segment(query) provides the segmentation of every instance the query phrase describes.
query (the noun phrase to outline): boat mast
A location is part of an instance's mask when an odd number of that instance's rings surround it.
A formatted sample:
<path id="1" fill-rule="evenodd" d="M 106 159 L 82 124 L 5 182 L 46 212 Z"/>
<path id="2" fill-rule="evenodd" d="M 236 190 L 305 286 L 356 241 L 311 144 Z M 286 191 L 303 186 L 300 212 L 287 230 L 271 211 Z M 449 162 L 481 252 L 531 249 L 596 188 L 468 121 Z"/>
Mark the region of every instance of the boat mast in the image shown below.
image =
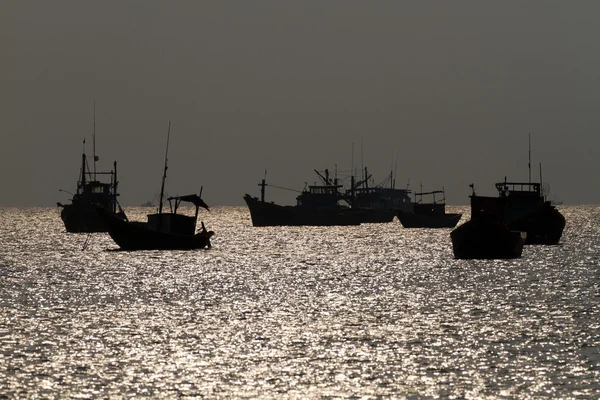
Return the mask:
<path id="1" fill-rule="evenodd" d="M 171 121 L 169 121 L 166 149 L 164 167 L 164 171 L 162 179 L 159 207 L 159 214 L 162 214 L 163 202 L 164 190 L 168 165 L 167 167 L 168 157 L 168 152 L 170 133 Z M 159 221 L 162 221 L 162 217 L 161 220 Z"/>
<path id="2" fill-rule="evenodd" d="M 393 189 L 393 183 L 394 177 L 393 173 L 394 173 L 393 167 L 394 161 L 394 150 L 392 150 L 391 166 L 390 171 L 390 188 Z"/>
<path id="3" fill-rule="evenodd" d="M 540 194 L 543 198 L 545 202 L 546 200 L 545 195 L 543 192 L 543 188 L 542 171 L 542 164 L 540 161 L 539 165 L 540 181 Z"/>
<path id="4" fill-rule="evenodd" d="M 113 214 L 117 212 L 117 198 L 118 194 L 117 189 L 118 184 L 117 175 L 117 163 L 118 162 L 114 161 L 114 169 L 113 180 L 114 178 L 113 187 L 113 202 L 112 206 L 113 210 Z"/>
<path id="5" fill-rule="evenodd" d="M 86 175 L 85 177 L 86 169 L 86 159 L 85 150 L 82 154 L 82 159 L 81 178 L 81 193 L 83 194 L 85 190 L 86 182 Z M 84 142 L 85 144 L 85 140 L 84 138 Z"/>
<path id="6" fill-rule="evenodd" d="M 528 160 L 529 178 L 529 184 L 531 184 L 531 135 L 529 132 L 529 147 Z"/>
<path id="7" fill-rule="evenodd" d="M 96 162 L 95 143 L 95 133 L 96 129 L 95 116 L 95 99 L 93 102 L 93 159 L 94 165 L 93 163 L 94 173 L 94 181 L 96 181 Z"/>

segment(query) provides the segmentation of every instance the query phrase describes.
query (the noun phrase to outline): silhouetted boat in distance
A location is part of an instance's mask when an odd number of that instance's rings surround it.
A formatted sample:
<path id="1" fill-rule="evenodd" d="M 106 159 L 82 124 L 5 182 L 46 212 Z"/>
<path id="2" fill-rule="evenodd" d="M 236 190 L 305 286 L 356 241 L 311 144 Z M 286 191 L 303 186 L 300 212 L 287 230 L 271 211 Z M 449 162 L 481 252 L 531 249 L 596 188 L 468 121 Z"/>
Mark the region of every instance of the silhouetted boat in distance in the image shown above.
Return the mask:
<path id="1" fill-rule="evenodd" d="M 474 196 L 473 201 L 477 204 L 477 209 L 494 209 L 493 215 L 496 221 L 504 224 L 511 230 L 523 231 L 527 233 L 526 244 L 557 245 L 560 239 L 566 223 L 564 216 L 545 198 L 549 190 L 542 191 L 542 167 L 540 162 L 539 171 L 539 183 L 531 182 L 531 135 L 529 135 L 529 159 L 528 163 L 529 175 L 529 182 L 508 182 L 506 176 L 503 182 L 495 183 L 499 198 L 503 199 L 504 209 L 495 211 L 494 206 L 494 200 L 486 197 Z"/>
<path id="2" fill-rule="evenodd" d="M 454 228 L 462 216 L 460 213 L 446 213 L 445 208 L 445 194 L 444 190 L 438 190 L 436 191 L 415 193 L 414 211 L 410 212 L 399 210 L 398 217 L 401 224 L 406 228 Z M 427 203 L 422 202 L 423 196 L 431 196 L 433 202 Z M 436 194 L 441 195 L 443 198 L 439 201 L 436 200 Z"/>
<path id="3" fill-rule="evenodd" d="M 471 205 L 471 219 L 453 230 L 450 234 L 455 258 L 460 259 L 508 259 L 521 257 L 527 234 L 524 232 L 511 230 L 498 220 L 498 216 L 502 214 L 506 207 L 506 198 L 486 198 L 485 208 L 482 208 L 481 197 L 475 195 L 474 185 L 470 185 L 474 192 L 470 195 Z"/>
<path id="4" fill-rule="evenodd" d="M 332 226 L 359 225 L 368 211 L 351 209 L 349 196 L 342 192 L 343 185 L 338 184 L 337 179 L 331 180 L 327 169 L 324 175 L 315 170 L 324 183 L 320 185 L 312 185 L 302 191 L 296 198 L 297 202 L 296 206 L 285 206 L 265 201 L 265 189 L 267 185 L 264 178 L 259 185 L 261 189 L 261 197 L 259 198 L 245 194 L 244 199 L 250 211 L 253 226 L 257 227 L 266 226 Z"/>
<path id="5" fill-rule="evenodd" d="M 211 246 L 210 239 L 215 232 L 207 231 L 203 222 L 201 231 L 196 234 L 196 226 L 200 207 L 209 210 L 206 204 L 198 194 L 170 197 L 168 199 L 170 207 L 170 212 L 163 212 L 163 200 L 166 177 L 168 156 L 168 148 L 171 122 L 169 122 L 164 170 L 162 181 L 158 213 L 148 215 L 147 222 L 132 222 L 120 220 L 102 208 L 98 209 L 99 214 L 103 217 L 108 227 L 108 233 L 118 246 L 124 250 L 182 250 L 199 249 Z M 177 214 L 181 202 L 191 202 L 195 207 L 195 216 Z"/>
<path id="6" fill-rule="evenodd" d="M 93 157 L 93 172 L 89 169 L 85 152 L 85 148 L 82 155 L 82 161 L 80 173 L 80 178 L 77 184 L 76 192 L 72 195 L 71 204 L 63 204 L 58 201 L 57 206 L 62 208 L 60 216 L 68 233 L 83 233 L 106 232 L 107 228 L 103 220 L 98 214 L 96 210 L 98 206 L 102 207 L 115 218 L 126 221 L 126 217 L 117 200 L 118 195 L 117 164 L 115 160 L 114 165 L 114 169 L 109 172 L 100 172 L 96 171 L 96 163 L 98 159 L 95 152 L 95 105 L 94 107 Z M 97 179 L 98 175 L 110 175 L 110 183 L 102 182 Z M 85 139 L 83 142 L 85 147 Z"/>
<path id="7" fill-rule="evenodd" d="M 545 198 L 542 192 L 540 183 L 508 182 L 505 177 L 505 182 L 495 183 L 500 197 L 506 200 L 504 216 L 496 215 L 497 221 L 502 222 L 511 230 L 523 231 L 527 233 L 526 244 L 556 245 L 560 239 L 566 223 L 564 216 Z M 476 198 L 479 208 L 486 208 L 486 197 Z"/>

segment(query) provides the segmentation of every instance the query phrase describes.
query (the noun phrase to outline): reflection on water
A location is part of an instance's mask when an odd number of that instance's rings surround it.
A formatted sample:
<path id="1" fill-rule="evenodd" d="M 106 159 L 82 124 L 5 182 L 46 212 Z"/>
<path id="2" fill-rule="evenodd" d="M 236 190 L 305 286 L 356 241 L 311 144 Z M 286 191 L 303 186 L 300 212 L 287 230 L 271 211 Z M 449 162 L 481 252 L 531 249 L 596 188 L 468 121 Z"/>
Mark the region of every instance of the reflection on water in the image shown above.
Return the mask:
<path id="1" fill-rule="evenodd" d="M 453 259 L 448 230 L 405 230 L 397 223 L 354 227 L 252 228 L 246 208 L 217 208 L 204 216 L 208 228 L 216 232 L 211 251 L 127 252 L 105 251 L 116 247 L 106 234 L 94 234 L 86 251 L 81 251 L 87 235 L 65 234 L 56 209 L 0 209 L 0 398 L 69 396 L 79 398 L 139 396 L 160 397 L 321 397 L 432 396 L 466 398 L 514 398 L 565 397 L 596 398 L 600 396 L 600 207 L 561 207 L 568 221 L 561 245 L 553 247 L 527 246 L 522 259 L 506 261 L 469 261 Z M 146 209 L 128 213 L 142 220 Z"/>

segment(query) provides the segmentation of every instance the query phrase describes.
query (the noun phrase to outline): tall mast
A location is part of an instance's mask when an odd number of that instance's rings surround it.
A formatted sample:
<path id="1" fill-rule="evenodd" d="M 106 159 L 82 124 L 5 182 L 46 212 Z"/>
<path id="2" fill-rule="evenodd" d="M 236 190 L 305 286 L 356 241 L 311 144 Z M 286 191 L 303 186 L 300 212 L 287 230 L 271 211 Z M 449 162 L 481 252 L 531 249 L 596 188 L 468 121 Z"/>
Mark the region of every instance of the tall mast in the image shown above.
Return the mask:
<path id="1" fill-rule="evenodd" d="M 540 183 L 540 195 L 543 196 L 544 201 L 546 200 L 545 195 L 543 192 L 543 188 L 542 171 L 542 164 L 540 161 L 539 165 Z"/>
<path id="2" fill-rule="evenodd" d="M 394 160 L 394 150 L 392 150 L 391 166 L 390 171 L 390 188 L 394 189 L 393 188 L 394 172 L 393 168 Z"/>
<path id="3" fill-rule="evenodd" d="M 113 213 L 116 213 L 117 209 L 117 198 L 118 194 L 117 189 L 118 185 L 117 172 L 117 163 L 118 162 L 114 161 L 114 169 L 113 180 L 114 178 L 113 187 L 113 203 L 112 205 L 113 209 Z"/>
<path id="4" fill-rule="evenodd" d="M 531 135 L 529 132 L 529 149 L 528 160 L 529 178 L 529 184 L 531 184 Z"/>
<path id="5" fill-rule="evenodd" d="M 352 142 L 352 146 L 351 161 L 351 176 L 355 175 L 354 174 L 354 142 Z"/>
<path id="6" fill-rule="evenodd" d="M 167 167 L 169 142 L 170 134 L 171 121 L 169 121 L 166 149 L 164 167 L 164 171 L 162 180 L 160 196 L 159 209 L 159 214 L 162 214 L 163 202 L 164 190 L 168 165 Z"/>
<path id="7" fill-rule="evenodd" d="M 363 149 L 363 137 L 361 132 L 361 169 L 363 173 L 364 171 L 364 166 Z M 367 176 L 363 175 L 363 181 L 367 178 L 365 177 Z"/>
<path id="8" fill-rule="evenodd" d="M 96 129 L 95 116 L 95 99 L 93 102 L 93 159 L 94 177 L 94 181 L 96 181 L 96 162 L 95 143 L 95 133 Z"/>

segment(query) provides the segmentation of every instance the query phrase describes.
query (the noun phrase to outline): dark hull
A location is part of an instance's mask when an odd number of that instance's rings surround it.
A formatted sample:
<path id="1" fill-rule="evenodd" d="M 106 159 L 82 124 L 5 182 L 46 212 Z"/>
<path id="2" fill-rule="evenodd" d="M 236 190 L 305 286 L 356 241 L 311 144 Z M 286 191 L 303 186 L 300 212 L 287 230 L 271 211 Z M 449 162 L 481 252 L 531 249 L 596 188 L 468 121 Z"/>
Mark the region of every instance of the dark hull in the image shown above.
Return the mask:
<path id="1" fill-rule="evenodd" d="M 356 211 L 349 209 L 345 209 L 338 211 L 326 211 L 306 210 L 291 206 L 283 206 L 272 203 L 262 202 L 258 199 L 247 195 L 243 197 L 250 211 L 253 226 L 257 227 L 266 226 L 336 226 L 359 225 L 366 212 L 364 211 Z"/>
<path id="2" fill-rule="evenodd" d="M 362 216 L 361 219 L 361 223 L 387 223 L 392 222 L 394 217 L 397 213 L 393 210 L 373 209 L 369 209 L 367 210 L 360 210 Z"/>
<path id="3" fill-rule="evenodd" d="M 452 231 L 450 234 L 452 242 L 454 255 L 456 259 L 509 259 L 521 257 L 526 234 L 524 232 L 512 231 L 508 229 L 504 226 L 486 218 L 479 218 L 477 219 L 468 221 Z"/>
<path id="4" fill-rule="evenodd" d="M 130 251 L 135 250 L 184 250 L 201 249 L 206 247 L 210 247 L 210 238 L 213 232 L 207 232 L 203 231 L 194 235 L 179 235 L 160 232 L 148 229 L 146 223 L 134 222 L 127 222 L 119 219 L 103 211 L 100 211 L 107 226 L 109 235 L 121 249 Z"/>
<path id="5" fill-rule="evenodd" d="M 398 217 L 400 222 L 404 228 L 454 228 L 461 218 L 462 214 L 453 214 L 431 215 L 418 214 L 402 211 L 398 211 Z"/>
<path id="6" fill-rule="evenodd" d="M 517 230 L 527 232 L 527 237 L 526 244 L 557 245 L 560 239 L 566 223 L 564 216 L 552 206 L 544 205 L 525 214 L 525 215 L 512 219 L 507 222 L 507 227 L 512 230 Z"/>
<path id="7" fill-rule="evenodd" d="M 103 218 L 97 213 L 96 206 L 89 204 L 69 204 L 64 205 L 60 215 L 68 233 L 84 233 L 107 232 L 108 228 Z"/>

